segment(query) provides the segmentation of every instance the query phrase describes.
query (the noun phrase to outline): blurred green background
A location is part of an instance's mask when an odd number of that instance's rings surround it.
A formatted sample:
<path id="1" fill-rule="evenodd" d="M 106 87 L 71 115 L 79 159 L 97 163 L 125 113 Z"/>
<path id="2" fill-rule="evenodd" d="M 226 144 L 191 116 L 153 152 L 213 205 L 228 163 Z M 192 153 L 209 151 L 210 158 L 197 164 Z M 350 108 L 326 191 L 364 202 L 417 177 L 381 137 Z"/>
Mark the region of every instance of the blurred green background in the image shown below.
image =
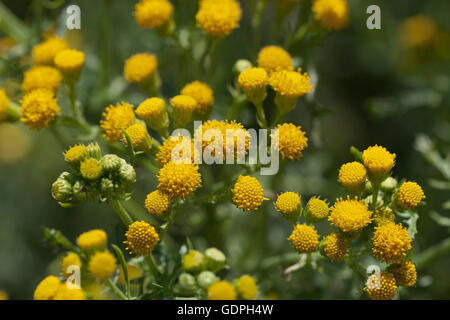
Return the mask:
<path id="1" fill-rule="evenodd" d="M 301 125 L 311 140 L 302 160 L 288 164 L 275 181 L 270 177 L 261 177 L 262 186 L 269 192 L 296 190 L 306 199 L 313 195 L 320 195 L 331 201 L 345 193 L 337 182 L 337 173 L 341 163 L 353 160 L 348 148 L 353 145 L 361 150 L 376 143 L 397 154 L 394 176 L 418 182 L 424 189 L 427 205 L 419 210 L 418 234 L 413 244 L 413 260 L 430 247 L 437 247 L 441 250 L 419 268 L 419 279 L 416 287 L 401 291 L 400 298 L 415 299 L 450 299 L 450 246 L 443 248 L 442 244 L 450 235 L 449 211 L 450 187 L 450 69 L 449 58 L 450 2 L 446 0 L 423 1 L 413 0 L 382 1 L 350 0 L 351 23 L 345 30 L 329 33 L 316 48 L 306 47 L 302 41 L 288 49 L 299 65 L 316 78 L 315 107 L 302 101 L 289 116 L 289 121 Z M 55 31 L 87 54 L 85 67 L 77 91 L 90 123 L 98 123 L 103 109 L 109 104 L 124 100 L 137 104 L 146 97 L 136 88 L 128 85 L 122 77 L 123 62 L 134 53 L 149 51 L 158 55 L 163 94 L 168 97 L 176 95 L 185 83 L 202 78 L 174 44 L 152 31 L 139 29 L 133 15 L 135 1 L 104 0 L 99 1 L 1 0 L 2 5 L 8 7 L 33 33 L 28 43 L 19 43 L 7 55 L 3 54 L 0 68 L 0 85 L 9 87 L 12 92 L 19 86 L 28 62 L 22 55 L 28 54 L 43 32 L 56 26 Z M 49 131 L 32 132 L 20 124 L 0 126 L 0 288 L 8 292 L 11 299 L 30 299 L 37 284 L 49 271 L 49 265 L 60 253 L 43 240 L 43 227 L 59 229 L 73 241 L 81 232 L 102 227 L 108 232 L 110 243 L 121 243 L 123 229 L 113 211 L 106 205 L 91 203 L 68 209 L 61 208 L 51 197 L 50 186 L 62 170 L 67 170 L 62 155 L 63 151 Z M 324 272 L 320 273 L 307 267 L 297 272 L 289 279 L 283 279 L 280 265 L 264 268 L 271 256 L 293 252 L 286 240 L 291 227 L 277 216 L 272 203 L 266 202 L 270 216 L 265 220 L 253 215 L 244 215 L 230 204 L 221 204 L 207 212 L 192 210 L 176 222 L 171 234 L 175 251 L 188 235 L 197 248 L 216 246 L 227 254 L 231 267 L 230 274 L 252 273 L 258 276 L 263 293 L 275 292 L 280 299 L 351 299 L 349 271 L 339 264 L 326 264 Z M 220 44 L 217 67 L 212 83 L 216 99 L 212 118 L 223 118 L 232 99 L 226 87 L 236 81 L 231 68 L 237 59 L 255 60 L 247 1 L 241 1 L 244 13 L 240 28 L 236 30 Z M 432 42 L 420 49 L 405 46 L 402 24 L 408 17 L 424 13 L 434 22 L 436 27 Z M 271 39 L 270 32 L 276 19 L 273 0 L 263 16 L 263 34 L 259 47 L 270 44 L 283 45 L 283 34 L 292 29 L 296 16 L 295 10 L 284 22 L 284 30 Z M 173 0 L 178 31 L 195 27 L 196 0 Z M 155 177 L 138 167 L 138 180 L 134 188 L 135 199 L 142 204 L 146 194 L 154 189 L 157 181 Z M 65 33 L 64 10 L 71 3 L 81 7 L 81 30 Z M 366 25 L 366 7 L 375 3 L 381 7 L 382 30 L 367 30 Z M 238 119 L 247 127 L 256 127 L 253 108 L 249 105 Z M 194 47 L 204 46 L 204 37 L 198 28 L 194 34 Z M 265 110 L 272 119 L 273 111 L 268 104 Z M 265 186 L 273 184 L 278 188 L 268 191 Z M 323 235 L 327 228 L 322 225 L 319 229 Z M 204 177 L 204 184 L 209 184 L 208 177 Z"/>

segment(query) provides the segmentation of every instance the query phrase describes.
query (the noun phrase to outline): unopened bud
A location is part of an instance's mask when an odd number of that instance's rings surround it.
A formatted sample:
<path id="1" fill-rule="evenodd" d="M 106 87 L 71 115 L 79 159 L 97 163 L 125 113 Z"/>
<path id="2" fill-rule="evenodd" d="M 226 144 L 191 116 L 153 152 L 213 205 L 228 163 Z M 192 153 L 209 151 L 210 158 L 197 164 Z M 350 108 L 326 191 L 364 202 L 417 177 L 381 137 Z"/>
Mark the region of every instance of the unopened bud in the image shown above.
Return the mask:
<path id="1" fill-rule="evenodd" d="M 120 159 L 117 155 L 113 154 L 108 154 L 104 156 L 103 156 L 100 161 L 102 167 L 104 171 L 109 172 L 115 171 L 119 169 L 121 167 L 121 163 Z"/>
<path id="2" fill-rule="evenodd" d="M 206 262 L 206 268 L 211 271 L 215 272 L 223 268 L 225 264 L 226 260 L 226 256 L 223 252 L 216 248 L 209 248 L 205 250 L 204 254 Z"/>
<path id="3" fill-rule="evenodd" d="M 125 163 L 127 164 L 122 164 L 119 170 L 119 175 L 125 182 L 130 183 L 134 183 L 136 179 L 136 173 L 132 165 Z"/>
<path id="4" fill-rule="evenodd" d="M 218 281 L 219 281 L 219 279 L 213 272 L 209 271 L 202 271 L 197 277 L 197 281 L 199 286 L 204 289 L 208 289 L 211 285 Z"/>
<path id="5" fill-rule="evenodd" d="M 72 188 L 71 184 L 67 181 L 62 179 L 58 179 L 53 183 L 52 188 L 52 195 L 55 200 L 59 202 L 67 202 L 72 196 Z"/>

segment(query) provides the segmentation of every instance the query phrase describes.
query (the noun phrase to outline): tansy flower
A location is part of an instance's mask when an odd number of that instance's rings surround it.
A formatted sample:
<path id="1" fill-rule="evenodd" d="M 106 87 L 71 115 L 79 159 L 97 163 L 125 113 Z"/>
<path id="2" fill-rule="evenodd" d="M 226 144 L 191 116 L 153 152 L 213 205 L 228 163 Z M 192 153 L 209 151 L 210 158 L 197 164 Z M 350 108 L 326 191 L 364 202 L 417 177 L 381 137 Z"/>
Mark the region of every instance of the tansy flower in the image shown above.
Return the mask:
<path id="1" fill-rule="evenodd" d="M 99 178 L 102 174 L 102 167 L 100 162 L 96 159 L 93 158 L 89 158 L 81 162 L 80 168 L 80 172 L 83 177 L 84 178 L 88 180 L 95 180 Z"/>
<path id="2" fill-rule="evenodd" d="M 60 280 L 57 277 L 53 276 L 48 276 L 45 278 L 39 283 L 34 292 L 34 300 L 51 300 L 55 297 L 56 292 L 61 284 Z"/>
<path id="3" fill-rule="evenodd" d="M 219 1 L 211 0 L 203 0 L 199 6 L 199 10 L 196 15 L 197 25 L 205 32 L 216 37 L 224 37 L 228 35 L 239 26 L 239 22 L 241 18 L 242 14 L 239 2 L 235 0 L 223 0 Z"/>
<path id="4" fill-rule="evenodd" d="M 287 51 L 282 48 L 278 46 L 267 46 L 260 50 L 257 59 L 258 68 L 259 67 L 264 69 L 270 74 L 276 71 L 286 70 L 289 71 L 293 70 L 293 66 L 292 59 L 290 55 Z"/>
<path id="5" fill-rule="evenodd" d="M 280 211 L 285 218 L 290 221 L 295 221 L 299 217 L 301 210 L 301 199 L 299 195 L 295 192 L 285 192 L 278 196 L 275 204 L 276 208 Z"/>
<path id="6" fill-rule="evenodd" d="M 387 272 L 381 272 L 378 277 L 376 273 L 371 275 L 368 279 L 366 283 L 366 287 L 365 289 L 371 299 L 376 300 L 392 300 L 397 293 L 397 286 L 394 277 L 391 273 Z"/>
<path id="7" fill-rule="evenodd" d="M 87 298 L 86 297 L 82 289 L 70 288 L 68 287 L 66 283 L 62 283 L 58 288 L 53 298 L 53 300 L 84 300 Z"/>
<path id="8" fill-rule="evenodd" d="M 260 103 L 265 99 L 267 95 L 266 90 L 266 86 L 268 82 L 268 76 L 266 70 L 262 68 L 251 68 L 244 71 L 240 74 L 238 78 L 238 82 L 240 86 L 244 91 L 249 101 L 255 104 Z"/>
<path id="9" fill-rule="evenodd" d="M 57 54 L 63 50 L 67 49 L 67 44 L 65 40 L 57 37 L 51 37 L 45 41 L 33 47 L 32 52 L 33 59 L 35 64 L 44 65 L 51 65 L 54 63 L 54 59 Z"/>
<path id="10" fill-rule="evenodd" d="M 19 109 L 22 113 L 21 121 L 32 129 L 39 130 L 44 127 L 49 127 L 60 111 L 58 104 L 53 92 L 47 89 L 37 89 L 26 94 L 20 102 L 22 106 Z"/>
<path id="11" fill-rule="evenodd" d="M 9 104 L 9 99 L 6 94 L 5 90 L 2 88 L 0 88 L 0 123 L 7 118 L 8 114 Z"/>
<path id="12" fill-rule="evenodd" d="M 253 177 L 240 175 L 232 190 L 233 196 L 233 201 L 237 207 L 243 209 L 244 211 L 257 210 L 261 205 L 264 199 L 263 190 L 262 186 L 257 179 Z"/>
<path id="13" fill-rule="evenodd" d="M 363 185 L 365 181 L 366 177 L 366 170 L 363 164 L 359 162 L 353 161 L 355 162 L 344 163 L 346 164 L 342 165 L 339 171 L 339 182 L 348 190 L 354 192 L 358 191 Z"/>
<path id="14" fill-rule="evenodd" d="M 315 18 L 326 28 L 332 30 L 338 30 L 342 29 L 347 26 L 349 18 L 349 11 L 348 7 L 347 0 L 315 0 L 313 4 L 312 9 L 314 13 Z"/>
<path id="15" fill-rule="evenodd" d="M 409 210 L 413 209 L 418 206 L 425 197 L 424 193 L 421 187 L 415 182 L 404 182 L 397 191 L 396 196 L 396 204 L 399 208 Z"/>
<path id="16" fill-rule="evenodd" d="M 351 200 L 348 195 L 346 201 L 341 198 L 336 201 L 334 205 L 331 209 L 331 213 L 328 219 L 331 223 L 337 226 L 341 231 L 346 232 L 356 232 L 360 230 L 371 222 L 371 218 L 372 212 L 368 210 L 368 205 L 361 200 L 358 200 L 357 197 Z"/>
<path id="17" fill-rule="evenodd" d="M 438 33 L 438 27 L 435 21 L 432 20 L 429 16 L 422 14 L 417 14 L 406 19 L 400 26 L 400 35 L 404 44 L 408 47 L 415 48 L 419 48 L 428 46 L 432 44 Z"/>
<path id="18" fill-rule="evenodd" d="M 72 49 L 67 49 L 62 51 L 61 51 L 55 56 L 54 63 L 57 68 L 63 73 L 65 80 L 69 83 L 73 83 L 79 79 L 80 72 L 85 60 L 85 54 L 80 51 Z"/>
<path id="19" fill-rule="evenodd" d="M 184 87 L 181 91 L 181 95 L 185 95 L 189 96 L 193 98 L 198 102 L 196 106 L 195 111 L 201 114 L 205 114 L 210 108 L 213 105 L 214 101 L 213 91 L 209 85 L 203 82 L 198 81 L 194 81 L 184 86 Z"/>
<path id="20" fill-rule="evenodd" d="M 135 151 L 148 151 L 151 147 L 151 138 L 148 133 L 147 129 L 145 125 L 141 123 L 137 123 L 130 126 L 125 130 L 128 136 Z M 125 135 L 123 135 L 122 140 L 126 146 L 128 143 Z"/>
<path id="21" fill-rule="evenodd" d="M 319 222 L 326 218 L 328 215 L 330 211 L 329 207 L 326 201 L 321 199 L 317 197 L 312 197 L 308 202 L 305 209 L 305 216 L 309 221 L 314 222 Z"/>
<path id="22" fill-rule="evenodd" d="M 201 186 L 201 176 L 198 170 L 198 166 L 193 164 L 168 162 L 159 172 L 158 179 L 159 182 L 158 189 L 167 194 L 172 198 L 178 198 L 183 199 L 192 194 L 195 190 Z"/>
<path id="23" fill-rule="evenodd" d="M 187 254 L 183 256 L 182 266 L 183 264 L 183 269 L 189 272 L 197 272 L 203 270 L 206 262 L 203 254 L 200 252 L 196 250 L 189 250 Z"/>
<path id="24" fill-rule="evenodd" d="M 239 297 L 240 297 L 245 300 L 255 300 L 258 294 L 258 287 L 254 278 L 249 275 L 242 275 L 238 280 L 236 286 Z"/>
<path id="25" fill-rule="evenodd" d="M 376 227 L 373 236 L 372 240 L 373 244 L 372 251 L 374 255 L 377 259 L 387 263 L 398 261 L 402 256 L 406 255 L 406 251 L 411 250 L 411 239 L 408 234 L 408 230 L 400 224 L 389 223 L 391 224 L 380 225 Z"/>
<path id="26" fill-rule="evenodd" d="M 367 148 L 362 154 L 363 162 L 368 171 L 370 178 L 378 182 L 383 181 L 389 174 L 395 163 L 395 159 L 396 155 L 392 154 L 383 147 L 376 145 Z"/>
<path id="27" fill-rule="evenodd" d="M 171 161 L 175 163 L 185 162 L 190 163 L 194 163 L 195 156 L 194 147 L 194 142 L 189 138 L 181 136 L 169 136 L 167 140 L 161 145 L 157 154 L 156 155 L 156 159 L 159 165 L 162 167 Z"/>
<path id="28" fill-rule="evenodd" d="M 171 203 L 170 199 L 168 195 L 158 190 L 155 190 L 147 195 L 145 202 L 145 206 L 149 214 L 155 215 L 159 217 L 163 217 L 170 207 Z"/>
<path id="29" fill-rule="evenodd" d="M 145 100 L 140 104 L 136 110 L 136 115 L 143 120 L 148 124 L 150 128 L 158 132 L 164 130 L 168 127 L 169 123 L 168 116 L 165 106 L 165 101 L 160 98 L 154 97 Z"/>
<path id="30" fill-rule="evenodd" d="M 374 213 L 373 217 L 374 223 L 378 226 L 396 222 L 395 221 L 395 215 L 393 211 L 389 208 L 380 208 Z"/>
<path id="31" fill-rule="evenodd" d="M 173 10 L 173 5 L 167 0 L 142 0 L 135 5 L 135 10 L 134 14 L 137 22 L 140 28 L 151 28 L 158 29 L 164 26 L 168 22 L 171 17 Z"/>
<path id="32" fill-rule="evenodd" d="M 22 84 L 22 91 L 26 94 L 33 90 L 38 89 L 47 89 L 55 92 L 59 88 L 62 77 L 59 71 L 55 68 L 48 66 L 34 66 L 24 73 L 24 78 Z"/>
<path id="33" fill-rule="evenodd" d="M 105 280 L 112 276 L 116 268 L 116 259 L 111 253 L 107 252 L 96 252 L 90 259 L 88 267 L 90 273 L 96 278 L 103 280 Z"/>
<path id="34" fill-rule="evenodd" d="M 341 260 L 346 256 L 349 245 L 347 241 L 343 235 L 339 233 L 333 233 L 329 235 L 324 239 L 324 245 L 323 249 L 326 256 L 332 260 Z"/>
<path id="35" fill-rule="evenodd" d="M 107 240 L 107 236 L 105 232 L 103 230 L 99 229 L 95 229 L 81 234 L 77 239 L 77 244 L 82 250 L 87 251 L 103 250 L 105 248 Z"/>
<path id="36" fill-rule="evenodd" d="M 80 258 L 78 254 L 71 252 L 69 252 L 63 259 L 61 264 L 61 268 L 63 276 L 67 278 L 73 274 L 74 270 L 72 270 L 68 267 L 75 266 L 81 267 L 82 263 Z"/>
<path id="37" fill-rule="evenodd" d="M 160 238 L 154 227 L 144 221 L 136 221 L 128 227 L 128 230 L 125 235 L 127 240 L 123 242 L 127 245 L 126 249 L 138 256 L 141 255 L 147 255 L 153 250 L 156 245 L 160 240 Z"/>
<path id="38" fill-rule="evenodd" d="M 319 243 L 319 236 L 313 226 L 309 226 L 305 224 L 297 224 L 288 239 L 291 243 L 294 249 L 300 253 L 310 253 L 314 251 Z"/>
<path id="39" fill-rule="evenodd" d="M 132 56 L 126 60 L 124 68 L 124 75 L 127 80 L 132 83 L 140 83 L 144 81 L 148 80 L 157 72 L 158 61 L 156 56 L 152 54 L 146 53 L 140 53 Z M 158 0 L 156 1 L 162 1 Z"/>
<path id="40" fill-rule="evenodd" d="M 125 102 L 122 102 L 115 105 L 116 106 L 111 105 L 107 107 L 103 113 L 104 120 L 100 120 L 100 125 L 103 131 L 105 136 L 110 143 L 120 140 L 123 136 L 122 128 L 125 130 L 130 126 L 136 121 L 135 115 L 133 110 L 133 106 Z"/>
<path id="41" fill-rule="evenodd" d="M 64 155 L 65 161 L 70 164 L 75 165 L 79 164 L 85 157 L 87 152 L 87 147 L 83 145 L 75 145 L 65 152 Z"/>
<path id="42" fill-rule="evenodd" d="M 174 97 L 170 100 L 173 111 L 172 115 L 174 119 L 175 123 L 178 127 L 183 127 L 187 124 L 192 120 L 192 115 L 193 111 L 197 108 L 197 101 L 190 96 L 184 95 L 178 95 Z"/>
<path id="43" fill-rule="evenodd" d="M 211 300 L 236 300 L 237 296 L 236 291 L 233 285 L 227 281 L 223 280 L 222 280 L 211 285 L 208 289 L 208 299 Z"/>
<path id="44" fill-rule="evenodd" d="M 405 287 L 409 287 L 414 285 L 415 284 L 417 280 L 417 276 L 416 267 L 409 259 L 401 259 L 398 263 L 393 266 L 392 271 L 396 281 L 398 285 Z"/>
<path id="45" fill-rule="evenodd" d="M 301 130 L 301 126 L 296 126 L 291 123 L 286 123 L 282 124 L 278 124 L 276 128 L 278 131 L 271 135 L 273 147 L 274 149 L 279 151 L 283 159 L 296 160 L 300 159 L 302 156 L 302 151 L 307 147 L 308 143 L 308 139 L 305 135 L 305 132 Z"/>

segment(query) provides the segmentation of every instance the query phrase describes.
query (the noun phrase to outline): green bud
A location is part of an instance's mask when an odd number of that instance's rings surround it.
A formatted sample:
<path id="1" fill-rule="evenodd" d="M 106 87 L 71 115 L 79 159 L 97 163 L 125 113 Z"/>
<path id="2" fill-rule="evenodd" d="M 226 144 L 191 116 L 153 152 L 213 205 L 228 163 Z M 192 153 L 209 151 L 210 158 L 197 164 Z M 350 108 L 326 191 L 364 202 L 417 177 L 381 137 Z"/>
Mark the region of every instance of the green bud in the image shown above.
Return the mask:
<path id="1" fill-rule="evenodd" d="M 197 282 L 200 287 L 206 290 L 207 289 L 214 283 L 219 281 L 219 279 L 213 272 L 209 271 L 202 271 L 197 277 Z"/>
<path id="2" fill-rule="evenodd" d="M 109 195 L 113 193 L 114 191 L 114 184 L 110 179 L 106 178 L 102 178 L 100 182 L 100 189 L 103 195 Z"/>
<path id="3" fill-rule="evenodd" d="M 205 266 L 205 260 L 204 255 L 200 252 L 196 250 L 189 250 L 189 251 L 183 258 L 183 269 L 189 272 L 198 272 L 203 270 Z"/>
<path id="4" fill-rule="evenodd" d="M 383 181 L 380 185 L 381 190 L 386 191 L 392 191 L 397 187 L 398 183 L 396 179 L 392 177 L 389 177 Z"/>
<path id="5" fill-rule="evenodd" d="M 373 201 L 373 197 L 374 196 L 370 195 L 365 198 L 364 202 L 370 206 L 372 205 Z M 384 203 L 384 201 L 380 198 L 382 197 L 378 197 L 377 200 L 376 206 L 379 207 L 383 205 Z"/>
<path id="6" fill-rule="evenodd" d="M 109 172 L 118 170 L 121 166 L 121 158 L 114 154 L 107 154 L 101 158 L 100 162 L 104 171 Z"/>
<path id="7" fill-rule="evenodd" d="M 93 142 L 95 143 L 90 143 L 87 147 L 87 153 L 88 157 L 94 158 L 98 160 L 100 160 L 101 155 L 101 151 L 99 146 L 97 142 Z"/>
<path id="8" fill-rule="evenodd" d="M 206 262 L 206 268 L 211 271 L 215 272 L 223 268 L 225 264 L 226 260 L 226 256 L 223 252 L 216 248 L 209 248 L 205 250 L 204 254 Z"/>
<path id="9" fill-rule="evenodd" d="M 188 295 L 192 294 L 198 289 L 195 278 L 191 274 L 187 273 L 181 273 L 178 280 L 179 288 L 182 294 L 184 294 Z"/>
<path id="10" fill-rule="evenodd" d="M 79 180 L 75 182 L 72 188 L 74 200 L 81 202 L 85 201 L 89 199 L 89 194 L 86 188 L 86 185 L 84 181 L 80 180 Z"/>
<path id="11" fill-rule="evenodd" d="M 365 185 L 364 191 L 368 193 L 372 193 L 373 191 L 373 185 L 370 180 L 366 180 Z"/>
<path id="12" fill-rule="evenodd" d="M 128 183 L 134 183 L 136 179 L 136 173 L 132 165 L 125 163 L 127 164 L 122 164 L 119 170 L 119 174 L 120 178 L 121 178 Z"/>
<path id="13" fill-rule="evenodd" d="M 70 183 L 73 182 L 74 178 L 72 174 L 68 172 L 63 172 L 58 176 L 57 180 L 61 180 L 66 181 Z"/>
<path id="14" fill-rule="evenodd" d="M 241 59 L 237 60 L 233 67 L 233 73 L 236 75 L 238 75 L 244 71 L 249 69 L 253 67 L 252 63 L 248 60 L 244 59 Z"/>
<path id="15" fill-rule="evenodd" d="M 72 188 L 71 184 L 67 181 L 62 179 L 57 179 L 52 185 L 52 195 L 55 200 L 59 202 L 65 202 L 69 201 L 72 196 Z"/>

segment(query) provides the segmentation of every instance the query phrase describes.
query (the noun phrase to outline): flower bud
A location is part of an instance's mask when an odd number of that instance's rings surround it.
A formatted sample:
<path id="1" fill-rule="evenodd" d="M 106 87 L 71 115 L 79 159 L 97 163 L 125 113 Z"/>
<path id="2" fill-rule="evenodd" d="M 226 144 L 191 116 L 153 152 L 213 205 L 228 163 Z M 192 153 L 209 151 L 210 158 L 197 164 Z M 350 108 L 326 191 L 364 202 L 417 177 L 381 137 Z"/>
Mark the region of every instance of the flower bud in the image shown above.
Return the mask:
<path id="1" fill-rule="evenodd" d="M 73 195 L 75 201 L 81 202 L 85 201 L 89 199 L 89 194 L 86 188 L 86 185 L 84 181 L 80 180 L 79 180 L 75 182 L 72 187 Z"/>
<path id="2" fill-rule="evenodd" d="M 207 289 L 214 283 L 218 281 L 219 281 L 219 279 L 213 272 L 209 271 L 202 271 L 197 277 L 197 282 L 200 287 L 206 290 Z"/>
<path id="3" fill-rule="evenodd" d="M 397 187 L 398 183 L 396 179 L 392 177 L 389 177 L 383 181 L 380 185 L 381 190 L 386 191 L 392 191 Z"/>
<path id="4" fill-rule="evenodd" d="M 93 142 L 95 143 L 90 143 L 87 147 L 87 153 L 88 157 L 94 158 L 95 159 L 100 160 L 101 155 L 101 151 L 99 146 L 97 142 Z"/>
<path id="5" fill-rule="evenodd" d="M 197 286 L 195 278 L 191 274 L 187 273 L 181 273 L 178 280 L 179 288 L 180 292 L 183 294 L 189 295 L 194 293 L 197 289 Z"/>
<path id="6" fill-rule="evenodd" d="M 88 158 L 81 163 L 80 168 L 80 172 L 84 179 L 91 180 L 95 180 L 101 177 L 102 173 L 102 167 L 100 163 L 97 159 L 92 158 Z"/>
<path id="7" fill-rule="evenodd" d="M 126 164 L 122 164 L 119 170 L 119 177 L 123 179 L 125 182 L 130 183 L 134 183 L 136 179 L 136 173 L 133 167 L 129 164 L 125 163 Z"/>
<path id="8" fill-rule="evenodd" d="M 100 161 L 102 167 L 104 171 L 108 172 L 117 171 L 121 166 L 121 162 L 120 160 L 121 158 L 114 154 L 108 154 L 104 156 L 103 156 Z"/>
<path id="9" fill-rule="evenodd" d="M 205 266 L 205 261 L 206 263 L 204 256 L 201 252 L 194 250 L 189 250 L 189 251 L 183 258 L 183 269 L 189 272 L 198 272 L 203 270 Z"/>
<path id="10" fill-rule="evenodd" d="M 371 195 L 367 196 L 364 200 L 364 202 L 370 206 L 372 206 L 373 201 L 373 197 L 374 196 Z M 377 201 L 376 206 L 379 207 L 383 205 L 384 203 L 384 202 L 381 197 L 377 197 Z"/>
<path id="11" fill-rule="evenodd" d="M 205 250 L 204 254 L 206 262 L 206 268 L 211 271 L 215 272 L 223 268 L 225 264 L 226 258 L 225 254 L 221 251 L 216 248 L 209 248 Z"/>
<path id="12" fill-rule="evenodd" d="M 58 179 L 53 183 L 52 188 L 52 195 L 55 200 L 63 203 L 69 201 L 72 196 L 72 188 L 71 184 L 67 181 L 62 179 Z"/>
<path id="13" fill-rule="evenodd" d="M 238 75 L 244 71 L 253 67 L 252 63 L 248 60 L 244 59 L 240 59 L 236 61 L 233 67 L 233 73 L 236 75 Z"/>
<path id="14" fill-rule="evenodd" d="M 100 182 L 100 189 L 102 194 L 107 196 L 113 193 L 114 193 L 114 184 L 110 179 L 106 178 L 102 178 Z"/>

